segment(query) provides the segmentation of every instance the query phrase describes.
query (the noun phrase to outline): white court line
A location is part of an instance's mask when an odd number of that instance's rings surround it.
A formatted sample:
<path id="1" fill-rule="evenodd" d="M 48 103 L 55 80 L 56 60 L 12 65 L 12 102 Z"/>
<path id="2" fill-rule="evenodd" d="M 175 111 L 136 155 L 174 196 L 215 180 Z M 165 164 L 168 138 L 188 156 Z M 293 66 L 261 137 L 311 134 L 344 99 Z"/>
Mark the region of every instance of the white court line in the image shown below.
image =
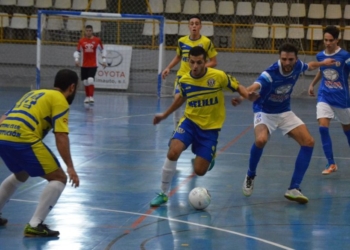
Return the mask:
<path id="1" fill-rule="evenodd" d="M 260 238 L 252 236 L 229 230 L 221 228 L 195 223 L 177 219 L 166 217 L 147 214 L 118 210 L 107 209 L 95 207 L 84 206 L 84 209 L 85 208 L 93 210 L 103 211 L 116 213 L 127 214 L 139 216 L 143 216 L 166 220 L 196 226 L 213 230 L 224 232 L 235 235 L 243 237 L 252 239 L 271 245 L 275 246 L 281 249 L 290 250 L 294 250 L 293 248 L 289 248 L 289 247 Z M 11 199 L 11 201 L 25 202 L 30 203 L 39 203 L 33 201 L 18 199 Z"/>

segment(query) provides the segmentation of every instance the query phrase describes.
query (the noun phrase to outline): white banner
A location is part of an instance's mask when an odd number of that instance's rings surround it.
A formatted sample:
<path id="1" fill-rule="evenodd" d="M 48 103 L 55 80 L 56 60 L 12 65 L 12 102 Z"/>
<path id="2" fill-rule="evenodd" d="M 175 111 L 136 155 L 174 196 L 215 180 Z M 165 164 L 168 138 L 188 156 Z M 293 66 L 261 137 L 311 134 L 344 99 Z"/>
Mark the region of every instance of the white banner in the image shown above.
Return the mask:
<path id="1" fill-rule="evenodd" d="M 127 89 L 129 84 L 130 74 L 130 69 L 132 53 L 132 46 L 114 45 L 106 44 L 108 45 L 104 45 L 104 49 L 106 52 L 107 67 L 103 69 L 102 62 L 102 54 L 100 53 L 98 57 L 98 68 L 95 77 L 95 88 L 120 89 Z"/>

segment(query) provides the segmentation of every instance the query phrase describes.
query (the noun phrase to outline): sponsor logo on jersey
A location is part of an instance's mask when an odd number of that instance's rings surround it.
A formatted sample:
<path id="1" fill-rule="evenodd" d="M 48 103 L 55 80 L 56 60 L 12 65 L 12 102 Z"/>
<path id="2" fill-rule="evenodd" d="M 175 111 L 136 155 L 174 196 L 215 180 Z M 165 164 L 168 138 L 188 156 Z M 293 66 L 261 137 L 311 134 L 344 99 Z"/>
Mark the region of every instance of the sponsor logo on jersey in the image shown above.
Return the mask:
<path id="1" fill-rule="evenodd" d="M 333 69 L 327 69 L 323 71 L 323 74 L 325 79 L 324 83 L 327 88 L 336 89 L 343 89 L 342 83 L 339 81 L 337 81 L 339 77 L 339 72 Z"/>
<path id="2" fill-rule="evenodd" d="M 293 85 L 291 84 L 285 84 L 287 85 L 283 85 L 279 87 L 278 86 L 275 90 L 275 93 L 279 95 L 281 94 L 285 94 L 290 92 L 292 88 Z"/>
<path id="3" fill-rule="evenodd" d="M 201 107 L 214 105 L 218 104 L 219 100 L 218 102 L 218 97 L 213 97 L 215 98 L 211 98 L 202 100 L 189 101 L 188 104 L 191 107 Z"/>

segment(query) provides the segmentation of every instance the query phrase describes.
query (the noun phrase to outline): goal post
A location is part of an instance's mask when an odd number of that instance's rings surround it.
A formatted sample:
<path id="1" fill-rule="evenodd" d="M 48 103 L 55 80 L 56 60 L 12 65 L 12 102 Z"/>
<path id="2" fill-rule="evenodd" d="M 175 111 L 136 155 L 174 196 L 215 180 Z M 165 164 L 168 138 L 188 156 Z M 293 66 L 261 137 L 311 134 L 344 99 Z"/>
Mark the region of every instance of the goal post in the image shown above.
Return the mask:
<path id="1" fill-rule="evenodd" d="M 58 68 L 75 68 L 77 73 L 81 71 L 74 64 L 73 54 L 79 40 L 84 34 L 83 32 L 86 24 L 94 23 L 99 25 L 97 29 L 93 28 L 95 34 L 100 37 L 104 46 L 116 46 L 116 48 L 124 46 L 128 46 L 132 49 L 130 70 L 122 77 L 128 77 L 129 87 L 123 90 L 129 93 L 155 94 L 159 97 L 171 95 L 174 89 L 164 87 L 166 81 L 162 80 L 161 73 L 165 64 L 165 17 L 156 15 L 146 15 L 91 12 L 68 11 L 38 10 L 37 22 L 36 61 L 36 88 L 38 89 L 47 85 L 47 81 L 51 82 Z M 114 80 L 110 82 L 116 83 L 121 81 L 118 77 L 118 67 L 112 69 L 107 66 L 106 70 L 98 69 L 97 75 L 109 74 Z M 106 88 L 119 89 L 115 86 L 110 86 Z M 146 30 L 146 24 L 150 24 Z"/>

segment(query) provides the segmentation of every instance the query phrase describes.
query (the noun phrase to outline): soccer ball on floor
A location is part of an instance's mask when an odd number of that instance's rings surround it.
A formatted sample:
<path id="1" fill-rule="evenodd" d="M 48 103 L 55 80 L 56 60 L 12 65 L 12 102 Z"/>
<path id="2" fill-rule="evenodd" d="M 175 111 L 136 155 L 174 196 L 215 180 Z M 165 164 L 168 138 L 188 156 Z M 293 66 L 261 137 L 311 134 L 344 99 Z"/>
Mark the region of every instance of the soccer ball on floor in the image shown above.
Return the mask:
<path id="1" fill-rule="evenodd" d="M 211 196 L 207 189 L 203 187 L 197 187 L 193 189 L 192 189 L 190 193 L 189 194 L 189 203 L 196 209 L 200 210 L 204 209 L 209 206 L 209 205 L 211 201 Z"/>

